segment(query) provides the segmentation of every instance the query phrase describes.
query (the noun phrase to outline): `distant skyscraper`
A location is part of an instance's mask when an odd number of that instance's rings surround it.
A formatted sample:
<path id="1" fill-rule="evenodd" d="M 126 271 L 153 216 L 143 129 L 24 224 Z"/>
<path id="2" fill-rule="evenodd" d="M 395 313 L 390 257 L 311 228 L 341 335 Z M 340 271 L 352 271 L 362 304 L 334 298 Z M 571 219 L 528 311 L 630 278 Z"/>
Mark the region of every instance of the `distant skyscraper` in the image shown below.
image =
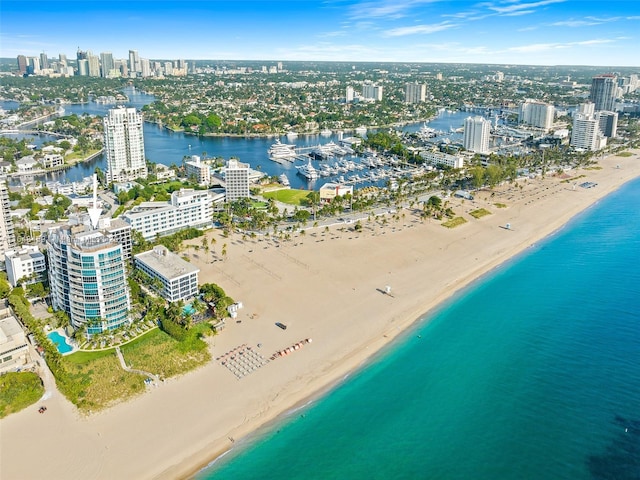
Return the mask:
<path id="1" fill-rule="evenodd" d="M 412 83 L 407 83 L 405 86 L 405 103 L 417 103 L 424 102 L 426 97 L 426 84 L 419 84 L 416 82 Z"/>
<path id="2" fill-rule="evenodd" d="M 354 88 L 350 86 L 347 86 L 346 89 L 346 103 L 351 103 L 353 102 L 355 93 L 354 92 Z"/>
<path id="3" fill-rule="evenodd" d="M 609 111 L 614 111 L 615 103 L 618 87 L 617 76 L 613 74 L 604 74 L 593 77 L 589 99 L 595 104 L 595 110 L 598 111 L 602 110 Z"/>
<path id="4" fill-rule="evenodd" d="M 66 225 L 49 231 L 47 242 L 51 302 L 54 309 L 64 311 L 69 315 L 72 325 L 75 329 L 86 327 L 89 335 L 115 329 L 131 321 L 129 316 L 131 305 L 122 245 L 98 230 L 88 231 L 81 226 Z"/>
<path id="5" fill-rule="evenodd" d="M 48 58 L 45 52 L 42 52 L 40 55 L 40 65 L 41 69 L 47 69 L 50 67 Z"/>
<path id="6" fill-rule="evenodd" d="M 101 68 L 101 76 L 105 78 L 112 76 L 112 71 L 115 67 L 113 56 L 111 52 L 103 52 L 100 54 Z"/>
<path id="7" fill-rule="evenodd" d="M 64 68 L 68 67 L 68 63 L 66 54 L 59 53 L 59 62 L 63 68 Z"/>
<path id="8" fill-rule="evenodd" d="M 77 72 L 78 76 L 89 76 L 89 61 L 86 59 L 78 59 L 77 61 L 78 67 L 76 68 L 78 68 Z"/>
<path id="9" fill-rule="evenodd" d="M 94 55 L 90 52 L 88 52 L 87 55 L 88 66 L 88 70 L 89 76 L 94 77 L 100 77 L 100 63 L 98 55 Z"/>
<path id="10" fill-rule="evenodd" d="M 363 85 L 362 94 L 363 98 L 367 100 L 381 101 L 383 96 L 383 87 L 378 85 L 370 84 Z"/>
<path id="11" fill-rule="evenodd" d="M 17 58 L 18 67 L 19 73 L 24 75 L 27 71 L 28 62 L 27 61 L 27 57 L 24 55 L 18 55 Z"/>
<path id="12" fill-rule="evenodd" d="M 238 161 L 234 159 L 230 159 L 227 164 L 225 171 L 226 195 L 226 201 L 231 202 L 243 198 L 249 198 L 249 165 Z"/>
<path id="13" fill-rule="evenodd" d="M 140 61 L 139 57 L 138 52 L 137 50 L 129 50 L 129 72 L 131 76 L 135 76 L 136 73 L 140 71 Z"/>
<path id="14" fill-rule="evenodd" d="M 107 168 L 106 177 L 108 183 L 134 180 L 138 178 L 147 178 L 147 173 L 143 135 L 143 116 L 137 112 L 135 108 L 116 108 L 109 110 L 108 114 L 104 119 L 105 150 L 107 158 Z"/>
<path id="15" fill-rule="evenodd" d="M 519 116 L 519 122 L 543 129 L 545 132 L 550 130 L 552 127 L 554 119 L 554 107 L 551 105 L 543 102 L 539 102 L 527 99 L 520 107 Z"/>
<path id="16" fill-rule="evenodd" d="M 464 127 L 463 147 L 467 150 L 478 153 L 489 153 L 489 144 L 491 121 L 479 116 L 465 118 Z"/>
<path id="17" fill-rule="evenodd" d="M 0 258 L 4 258 L 4 252 L 15 247 L 16 245 L 13 222 L 9 205 L 9 200 L 7 182 L 6 177 L 1 176 L 0 179 Z"/>
<path id="18" fill-rule="evenodd" d="M 149 59 L 146 59 L 142 58 L 140 59 L 139 60 L 139 68 L 138 72 L 140 73 L 142 77 L 150 77 L 151 75 L 151 67 Z"/>

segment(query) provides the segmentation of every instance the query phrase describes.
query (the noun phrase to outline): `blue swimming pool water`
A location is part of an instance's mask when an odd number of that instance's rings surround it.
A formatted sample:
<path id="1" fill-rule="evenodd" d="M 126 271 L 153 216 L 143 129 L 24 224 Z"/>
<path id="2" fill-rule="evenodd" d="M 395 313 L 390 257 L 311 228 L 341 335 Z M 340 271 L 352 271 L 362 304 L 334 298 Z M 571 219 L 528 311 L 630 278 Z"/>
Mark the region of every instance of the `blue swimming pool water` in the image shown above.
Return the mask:
<path id="1" fill-rule="evenodd" d="M 192 315 L 196 312 L 192 305 L 190 304 L 188 304 L 183 307 L 183 311 L 184 315 Z"/>
<path id="2" fill-rule="evenodd" d="M 66 342 L 66 338 L 58 333 L 57 331 L 53 331 L 46 336 L 57 346 L 59 353 L 64 354 L 72 351 L 73 347 Z"/>

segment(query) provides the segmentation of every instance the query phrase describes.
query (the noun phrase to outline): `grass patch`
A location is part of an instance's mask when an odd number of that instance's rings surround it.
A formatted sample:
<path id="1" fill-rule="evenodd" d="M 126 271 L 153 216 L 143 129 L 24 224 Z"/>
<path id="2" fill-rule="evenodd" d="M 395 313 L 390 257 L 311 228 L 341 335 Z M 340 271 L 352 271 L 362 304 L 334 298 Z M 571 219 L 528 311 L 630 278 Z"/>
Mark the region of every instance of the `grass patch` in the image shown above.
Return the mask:
<path id="1" fill-rule="evenodd" d="M 470 212 L 470 214 L 471 216 L 477 219 L 478 219 L 484 216 L 492 214 L 491 213 L 491 212 L 483 208 L 481 208 Z"/>
<path id="2" fill-rule="evenodd" d="M 0 418 L 19 411 L 35 403 L 41 398 L 44 393 L 44 388 L 41 380 L 39 376 L 32 372 L 9 372 L 0 376 Z"/>
<path id="3" fill-rule="evenodd" d="M 506 208 L 507 206 L 506 204 L 502 203 L 494 203 L 494 206 L 497 208 Z"/>
<path id="4" fill-rule="evenodd" d="M 100 410 L 144 391 L 144 376 L 124 371 L 121 367 L 114 350 L 105 351 L 97 352 L 79 352 L 62 358 L 63 366 L 73 383 L 73 392 L 64 392 L 68 398 L 72 398 L 74 403 L 82 410 Z"/>
<path id="5" fill-rule="evenodd" d="M 309 190 L 289 189 L 283 189 L 279 190 L 263 193 L 264 198 L 271 198 L 277 201 L 284 203 L 293 205 L 302 206 L 303 204 L 301 201 L 305 199 L 310 192 Z"/>
<path id="6" fill-rule="evenodd" d="M 160 329 L 155 329 L 128 344 L 120 347 L 126 362 L 129 367 L 146 371 L 167 378 L 188 372 L 208 362 L 211 357 L 207 348 L 197 349 L 185 349 L 183 343 L 176 340 Z"/>
<path id="7" fill-rule="evenodd" d="M 462 217 L 456 217 L 452 219 L 442 223 L 441 225 L 447 228 L 453 228 L 468 222 Z"/>
<path id="8" fill-rule="evenodd" d="M 617 154 L 616 155 L 616 156 L 623 157 L 630 157 L 634 154 L 633 153 L 625 151 L 626 152 L 621 152 Z"/>

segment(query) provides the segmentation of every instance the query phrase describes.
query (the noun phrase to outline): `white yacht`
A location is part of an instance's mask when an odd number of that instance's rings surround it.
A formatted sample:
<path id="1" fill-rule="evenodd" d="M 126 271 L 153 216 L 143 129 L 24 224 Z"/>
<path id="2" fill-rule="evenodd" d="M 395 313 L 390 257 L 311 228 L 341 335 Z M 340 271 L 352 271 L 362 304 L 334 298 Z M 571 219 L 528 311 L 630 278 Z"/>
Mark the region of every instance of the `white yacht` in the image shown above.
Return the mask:
<path id="1" fill-rule="evenodd" d="M 294 159 L 297 155 L 295 150 L 296 146 L 292 144 L 281 143 L 278 138 L 275 143 L 269 148 L 268 152 L 269 156 L 275 159 Z"/>
<path id="2" fill-rule="evenodd" d="M 284 186 L 289 188 L 290 184 L 288 177 L 287 178 L 286 174 L 282 173 L 283 174 L 280 174 L 279 179 L 280 183 Z"/>
<path id="3" fill-rule="evenodd" d="M 298 169 L 298 174 L 303 176 L 309 180 L 313 180 L 317 179 L 319 175 L 317 170 L 312 166 L 310 158 L 308 163 L 304 165 L 295 167 Z"/>

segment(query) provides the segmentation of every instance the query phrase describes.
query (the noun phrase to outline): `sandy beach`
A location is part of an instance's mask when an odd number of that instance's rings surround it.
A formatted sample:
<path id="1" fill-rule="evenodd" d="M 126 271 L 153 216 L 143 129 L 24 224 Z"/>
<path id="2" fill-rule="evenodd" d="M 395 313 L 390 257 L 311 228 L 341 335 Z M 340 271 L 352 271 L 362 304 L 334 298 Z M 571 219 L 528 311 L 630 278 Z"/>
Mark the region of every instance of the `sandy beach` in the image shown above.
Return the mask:
<path id="1" fill-rule="evenodd" d="M 243 240 L 238 234 L 224 239 L 217 230 L 206 233 L 216 238 L 217 261 L 192 252 L 192 262 L 201 268 L 200 283 L 215 282 L 243 306 L 236 320 L 228 320 L 226 329 L 210 341 L 213 361 L 195 372 L 170 380 L 132 400 L 92 415 L 82 415 L 54 389 L 48 389 L 47 399 L 0 421 L 0 476 L 1 480 L 56 479 L 165 479 L 188 478 L 222 452 L 241 444 L 243 437 L 342 380 L 429 311 L 463 287 L 565 225 L 572 217 L 640 174 L 640 150 L 629 157 L 611 156 L 600 161 L 600 169 L 582 169 L 568 174 L 579 179 L 568 183 L 557 177 L 532 179 L 478 193 L 474 201 L 448 198 L 453 210 L 468 222 L 450 230 L 431 220 L 420 221 L 418 211 L 400 210 L 396 219 L 388 215 L 386 227 L 374 220 L 364 221 L 361 233 L 352 230 L 353 225 L 337 225 L 328 230 L 311 228 L 278 246 L 270 240 Z M 219 359 L 237 347 L 248 347 L 267 363 L 239 378 Z M 284 357 L 272 355 L 305 339 L 313 339 Z M 476 220 L 468 212 L 484 207 L 492 213 Z M 578 186 L 584 181 L 598 184 L 591 189 Z M 45 415 L 37 414 L 40 404 L 49 407 Z M 275 321 L 287 325 L 286 331 L 276 326 Z M 226 259 L 219 256 L 226 243 Z"/>

